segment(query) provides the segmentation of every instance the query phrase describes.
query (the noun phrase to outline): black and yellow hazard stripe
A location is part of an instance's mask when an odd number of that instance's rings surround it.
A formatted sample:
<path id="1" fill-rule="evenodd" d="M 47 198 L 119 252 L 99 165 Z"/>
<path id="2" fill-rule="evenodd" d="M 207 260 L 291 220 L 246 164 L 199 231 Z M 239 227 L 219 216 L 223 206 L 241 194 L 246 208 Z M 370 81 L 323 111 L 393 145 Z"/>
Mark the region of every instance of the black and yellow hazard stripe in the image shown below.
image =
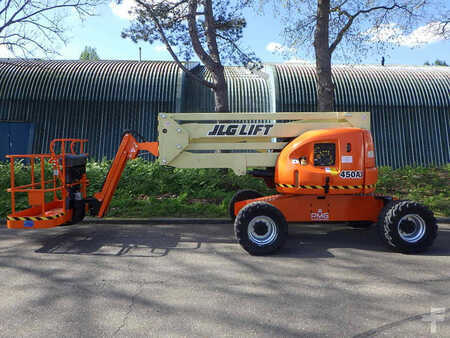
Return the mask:
<path id="1" fill-rule="evenodd" d="M 304 189 L 324 189 L 324 187 L 323 186 L 315 185 L 299 185 L 299 188 Z"/>
<path id="2" fill-rule="evenodd" d="M 56 219 L 61 217 L 65 215 L 64 213 L 60 213 L 55 215 L 43 217 L 39 216 L 23 216 L 21 217 L 7 216 L 7 220 L 12 221 L 44 221 Z"/>
<path id="3" fill-rule="evenodd" d="M 328 186 L 328 189 L 335 190 L 343 190 L 358 189 L 362 189 L 364 188 L 369 189 L 375 187 L 374 183 L 371 185 L 356 185 L 340 186 L 336 186 L 332 185 Z M 308 189 L 326 189 L 326 186 L 312 185 L 301 185 L 297 186 L 289 184 L 277 184 L 277 186 L 285 188 L 289 188 Z"/>
<path id="4" fill-rule="evenodd" d="M 295 185 L 285 184 L 277 184 L 278 186 L 286 188 L 295 188 Z"/>

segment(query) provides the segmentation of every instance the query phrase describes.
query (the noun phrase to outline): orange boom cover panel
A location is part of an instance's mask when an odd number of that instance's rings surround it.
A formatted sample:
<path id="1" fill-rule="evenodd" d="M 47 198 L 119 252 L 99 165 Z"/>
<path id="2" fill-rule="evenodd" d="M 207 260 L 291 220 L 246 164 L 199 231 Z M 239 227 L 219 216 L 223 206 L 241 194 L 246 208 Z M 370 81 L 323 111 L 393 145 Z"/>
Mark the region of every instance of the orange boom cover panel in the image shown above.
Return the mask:
<path id="1" fill-rule="evenodd" d="M 374 145 L 369 131 L 357 128 L 334 128 L 309 131 L 291 141 L 281 152 L 278 158 L 275 171 L 275 181 L 278 193 L 289 194 L 322 195 L 327 194 L 333 195 L 366 194 L 374 191 L 377 178 L 377 170 L 375 166 Z"/>

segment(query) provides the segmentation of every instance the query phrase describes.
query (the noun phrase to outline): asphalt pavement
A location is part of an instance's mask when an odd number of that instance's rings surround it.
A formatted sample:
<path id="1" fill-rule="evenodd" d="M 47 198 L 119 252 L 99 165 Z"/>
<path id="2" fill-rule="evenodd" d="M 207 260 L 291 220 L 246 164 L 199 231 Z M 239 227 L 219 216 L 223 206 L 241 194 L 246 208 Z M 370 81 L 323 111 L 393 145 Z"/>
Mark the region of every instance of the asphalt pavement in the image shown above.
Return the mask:
<path id="1" fill-rule="evenodd" d="M 380 243 L 374 229 L 354 229 L 341 225 L 291 225 L 289 239 L 284 249 L 274 256 L 251 257 L 235 243 L 231 224 L 176 224 L 167 219 L 151 224 L 87 224 L 43 230 L 16 230 L 0 229 L 0 337 L 73 337 L 216 336 L 263 337 L 284 336 L 376 337 L 383 336 L 408 337 L 450 337 L 450 225 L 442 223 L 434 247 L 426 254 L 408 255 L 391 252 Z"/>

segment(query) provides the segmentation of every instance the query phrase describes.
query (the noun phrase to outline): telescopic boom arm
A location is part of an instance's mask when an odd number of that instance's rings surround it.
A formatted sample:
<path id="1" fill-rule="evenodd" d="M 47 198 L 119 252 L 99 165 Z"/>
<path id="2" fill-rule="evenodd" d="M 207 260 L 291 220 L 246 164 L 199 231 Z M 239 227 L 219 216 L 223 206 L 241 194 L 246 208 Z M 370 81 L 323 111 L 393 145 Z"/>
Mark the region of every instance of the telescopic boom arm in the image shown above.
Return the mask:
<path id="1" fill-rule="evenodd" d="M 294 138 L 307 131 L 322 128 L 356 127 L 370 129 L 370 113 L 358 112 L 331 112 L 327 113 L 213 113 L 207 114 L 199 113 L 181 114 L 163 113 L 158 115 L 158 122 L 159 142 L 138 142 L 131 131 L 125 133 L 102 188 L 100 192 L 95 193 L 93 197 L 87 200 L 91 215 L 101 217 L 105 215 L 124 169 L 128 160 L 136 159 L 140 151 L 147 151 L 153 155 L 159 157 L 160 164 L 181 168 L 230 168 L 238 175 L 246 174 L 248 168 L 263 168 L 274 167 L 280 151 L 287 145 L 286 141 L 278 141 L 278 139 Z"/>
<path id="2" fill-rule="evenodd" d="M 105 180 L 101 191 L 94 194 L 94 197 L 88 201 L 91 211 L 91 213 L 98 217 L 103 217 L 107 210 L 111 200 L 119 182 L 121 176 L 128 160 L 136 159 L 140 151 L 147 151 L 157 157 L 159 153 L 158 148 L 158 142 L 137 142 L 134 136 L 130 133 L 126 132 L 123 136 L 121 143 Z"/>

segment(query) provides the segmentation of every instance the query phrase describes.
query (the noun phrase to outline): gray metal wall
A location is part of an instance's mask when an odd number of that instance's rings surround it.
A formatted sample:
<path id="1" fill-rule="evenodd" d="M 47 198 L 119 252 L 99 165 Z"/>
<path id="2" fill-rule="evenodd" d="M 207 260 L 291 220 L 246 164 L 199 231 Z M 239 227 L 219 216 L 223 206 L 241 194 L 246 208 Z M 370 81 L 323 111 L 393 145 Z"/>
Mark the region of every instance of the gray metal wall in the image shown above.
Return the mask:
<path id="1" fill-rule="evenodd" d="M 395 167 L 401 167 L 407 165 L 441 165 L 450 162 L 450 67 L 344 66 L 333 66 L 333 80 L 335 84 L 335 107 L 337 111 L 370 111 L 372 131 L 375 144 L 378 165 L 389 165 Z M 275 84 L 276 109 L 281 112 L 304 111 L 316 111 L 316 101 L 315 72 L 313 65 L 293 64 L 271 65 Z"/>
<path id="2" fill-rule="evenodd" d="M 173 62 L 95 61 L 0 61 L 0 120 L 31 122 L 35 124 L 34 152 L 47 152 L 49 141 L 57 137 L 89 138 L 89 153 L 96 158 L 113 158 L 124 129 L 134 129 L 151 141 L 157 138 L 156 116 L 158 112 L 208 112 L 214 109 L 214 92 L 181 73 Z M 372 131 L 375 139 L 378 164 L 392 166 L 441 164 L 450 163 L 450 67 L 392 67 L 370 66 L 334 66 L 333 75 L 336 88 L 335 106 L 338 111 L 370 111 L 372 115 Z M 278 112 L 316 111 L 315 69 L 313 65 L 297 64 L 275 64 L 265 66 L 263 72 L 253 73 L 241 67 L 226 67 L 225 71 L 228 84 L 230 110 L 238 112 Z M 211 76 L 203 66 L 189 65 L 198 75 L 210 80 Z"/>
<path id="3" fill-rule="evenodd" d="M 270 106 L 272 95 L 268 82 L 263 78 L 242 67 L 236 67 L 225 67 L 225 75 L 227 82 L 229 105 L 230 111 L 237 112 L 267 112 L 272 110 Z M 181 108 L 181 112 L 210 112 L 214 111 L 214 95 L 212 90 L 202 85 L 190 77 L 186 77 L 183 94 Z M 195 69 L 198 76 L 212 82 L 211 74 L 204 67 L 199 66 Z"/>
<path id="4" fill-rule="evenodd" d="M 113 157 L 118 147 L 124 130 L 133 129 L 151 141 L 157 139 L 156 119 L 159 111 L 176 112 L 177 99 L 181 94 L 181 73 L 173 62 L 97 61 L 42 61 L 0 63 L 0 121 L 23 121 L 35 123 L 35 132 L 33 153 L 49 152 L 49 143 L 52 139 L 65 137 L 89 139 L 88 148 L 89 154 L 97 159 Z"/>

